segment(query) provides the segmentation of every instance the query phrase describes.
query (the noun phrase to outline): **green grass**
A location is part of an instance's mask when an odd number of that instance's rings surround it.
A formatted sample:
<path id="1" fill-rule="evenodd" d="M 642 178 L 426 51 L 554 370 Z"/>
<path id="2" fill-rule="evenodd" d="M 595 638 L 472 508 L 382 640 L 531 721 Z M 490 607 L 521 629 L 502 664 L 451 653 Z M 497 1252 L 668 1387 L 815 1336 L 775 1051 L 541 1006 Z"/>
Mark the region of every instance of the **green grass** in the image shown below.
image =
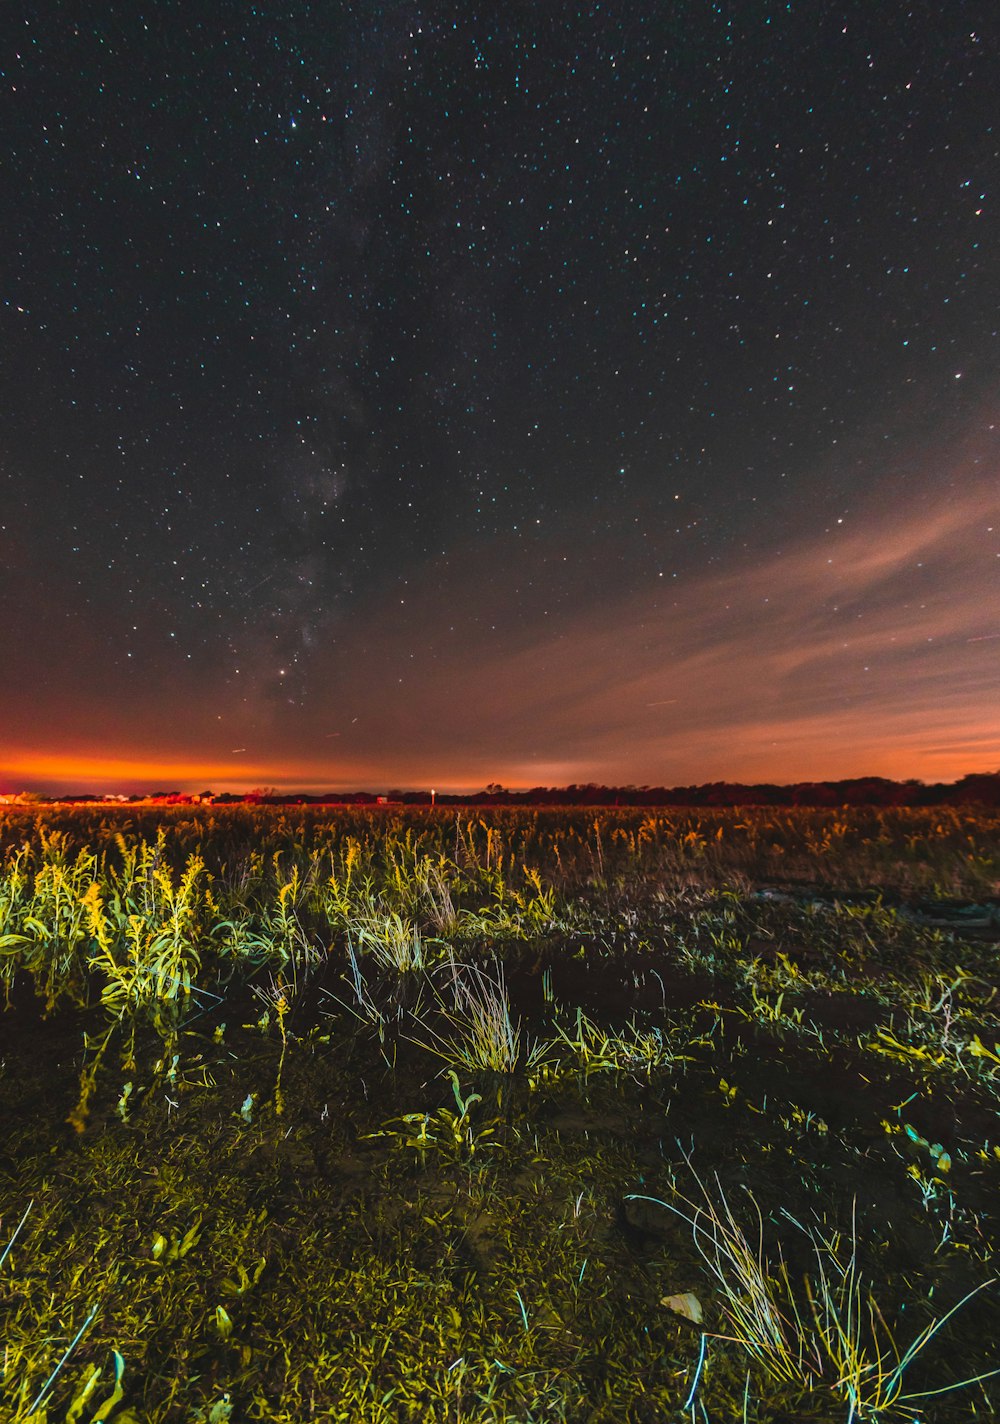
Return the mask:
<path id="1" fill-rule="evenodd" d="M 432 1006 L 415 1014 L 415 1042 L 451 1067 L 460 1067 L 470 1072 L 513 1074 L 522 1062 L 534 1067 L 544 1051 L 538 1044 L 526 1044 L 519 1020 L 512 1018 L 502 965 L 494 965 L 492 974 L 476 964 L 460 964 L 452 958 L 435 979 L 427 981 Z"/>
<path id="2" fill-rule="evenodd" d="M 980 1371 L 972 1377 L 925 1390 L 907 1391 L 907 1372 L 946 1323 L 970 1305 L 976 1296 L 996 1283 L 996 1277 L 987 1277 L 948 1309 L 912 1333 L 906 1346 L 897 1343 L 898 1328 L 891 1328 L 872 1288 L 859 1267 L 857 1221 L 853 1217 L 848 1233 L 801 1226 L 788 1212 L 783 1215 L 809 1240 L 811 1264 L 797 1287 L 780 1251 L 770 1260 L 766 1251 L 763 1213 L 750 1191 L 743 1197 L 753 1226 L 746 1228 L 718 1181 L 713 1194 L 684 1157 L 698 1190 L 694 1200 L 677 1191 L 671 1201 L 644 1198 L 679 1216 L 691 1227 L 694 1243 L 718 1292 L 726 1330 L 715 1338 L 737 1344 L 776 1387 L 798 1387 L 806 1394 L 833 1394 L 845 1408 L 848 1423 L 894 1418 L 911 1419 L 917 1399 L 936 1397 L 979 1384 L 1000 1373 L 1000 1368 Z M 910 1302 L 912 1315 L 919 1317 L 920 1303 Z M 905 1305 L 899 1308 L 901 1326 Z"/>
<path id="3" fill-rule="evenodd" d="M 1000 973 L 988 923 L 1000 866 L 997 815 L 973 812 L 399 812 L 183 811 L 143 820 L 93 811 L 0 817 L 0 973 L 7 1001 L 0 1058 L 0 1332 L 0 1418 L 78 1424 L 218 1424 L 260 1420 L 623 1421 L 971 1421 L 994 1416 L 999 1402 L 992 1364 L 1000 1317 L 993 1265 L 1000 1238 Z M 987 908 L 951 925 L 944 900 L 956 894 Z M 667 1304 L 691 1296 L 704 1308 L 699 1326 Z"/>

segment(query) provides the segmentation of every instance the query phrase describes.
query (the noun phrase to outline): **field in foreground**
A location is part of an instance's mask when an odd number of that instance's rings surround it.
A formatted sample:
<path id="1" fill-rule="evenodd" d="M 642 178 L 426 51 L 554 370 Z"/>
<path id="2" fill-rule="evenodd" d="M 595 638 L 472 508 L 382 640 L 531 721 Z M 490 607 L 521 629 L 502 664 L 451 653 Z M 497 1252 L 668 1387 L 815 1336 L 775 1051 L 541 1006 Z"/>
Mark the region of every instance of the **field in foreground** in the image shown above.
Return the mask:
<path id="1" fill-rule="evenodd" d="M 993 1417 L 1000 1402 L 1000 1288 L 993 1278 L 1000 1227 L 1000 817 L 973 809 L 872 811 L 331 811 L 9 812 L 0 819 L 0 1121 L 0 1419 L 68 1424 L 255 1421 L 683 1421 L 972 1420 Z"/>

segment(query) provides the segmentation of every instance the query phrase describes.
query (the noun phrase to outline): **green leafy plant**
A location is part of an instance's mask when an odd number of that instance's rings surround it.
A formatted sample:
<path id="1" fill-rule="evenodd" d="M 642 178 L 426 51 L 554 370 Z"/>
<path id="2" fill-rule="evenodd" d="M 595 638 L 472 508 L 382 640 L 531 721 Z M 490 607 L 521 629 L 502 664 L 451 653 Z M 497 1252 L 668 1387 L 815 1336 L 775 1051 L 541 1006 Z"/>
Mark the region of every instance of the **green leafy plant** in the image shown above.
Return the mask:
<path id="1" fill-rule="evenodd" d="M 470 1114 L 473 1106 L 482 1102 L 480 1094 L 470 1093 L 463 1097 L 458 1076 L 452 1069 L 446 1074 L 451 1080 L 457 1111 L 440 1108 L 435 1111 L 409 1113 L 387 1121 L 378 1132 L 366 1134 L 367 1138 L 388 1138 L 398 1146 L 414 1150 L 423 1164 L 431 1152 L 442 1154 L 446 1157 L 472 1157 L 485 1138 L 493 1136 L 496 1126 L 485 1126 L 474 1131 Z"/>

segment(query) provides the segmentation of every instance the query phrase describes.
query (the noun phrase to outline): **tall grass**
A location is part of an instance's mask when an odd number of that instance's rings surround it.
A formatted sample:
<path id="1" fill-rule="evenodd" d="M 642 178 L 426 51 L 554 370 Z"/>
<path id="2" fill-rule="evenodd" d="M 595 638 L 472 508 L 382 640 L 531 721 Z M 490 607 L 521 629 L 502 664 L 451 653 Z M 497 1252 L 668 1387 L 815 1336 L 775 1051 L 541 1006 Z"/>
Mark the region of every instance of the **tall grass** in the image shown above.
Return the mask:
<path id="1" fill-rule="evenodd" d="M 657 1203 L 690 1225 L 694 1243 L 716 1285 L 728 1332 L 718 1337 L 739 1344 L 773 1383 L 832 1393 L 847 1406 L 847 1424 L 893 1417 L 912 1418 L 912 1402 L 967 1387 L 1000 1373 L 1000 1368 L 933 1389 L 906 1391 L 905 1380 L 908 1369 L 951 1318 L 997 1279 L 988 1279 L 918 1331 L 903 1348 L 859 1266 L 856 1219 L 848 1233 L 823 1233 L 783 1214 L 808 1239 L 812 1265 L 800 1290 L 793 1285 L 787 1265 L 780 1252 L 774 1265 L 765 1254 L 763 1215 L 751 1192 L 746 1193 L 754 1226 L 746 1230 L 717 1180 L 715 1196 L 698 1177 L 685 1154 L 699 1191 L 694 1201 L 678 1193 L 676 1203 L 631 1193 L 630 1198 Z"/>
<path id="2" fill-rule="evenodd" d="M 1000 824 L 995 812 L 949 808 L 889 811 L 741 810 L 494 809 L 485 814 L 422 809 L 379 811 L 354 808 L 163 810 L 152 812 L 9 808 L 0 815 L 0 982 L 8 996 L 17 974 L 28 975 L 47 1009 L 66 997 L 85 1004 L 97 993 L 111 1013 L 152 1012 L 195 991 L 196 985 L 267 969 L 300 980 L 330 952 L 347 948 L 396 973 L 426 970 L 454 946 L 529 940 L 618 917 L 622 927 L 635 922 L 634 904 L 648 903 L 661 918 L 681 909 L 690 919 L 689 932 L 677 942 L 700 962 L 737 953 L 745 926 L 734 903 L 723 926 L 713 900 L 704 928 L 690 912 L 697 885 L 710 900 L 727 886 L 807 877 L 841 888 L 887 882 L 902 891 L 989 895 L 1000 889 L 1000 859 L 993 834 Z M 853 925 L 831 921 L 831 932 L 888 941 L 901 932 L 891 912 L 869 908 Z"/>
<path id="3" fill-rule="evenodd" d="M 414 1040 L 452 1068 L 461 1067 L 468 1071 L 487 1071 L 502 1074 L 513 1074 L 520 1064 L 535 1065 L 544 1050 L 538 1043 L 526 1045 L 519 1020 L 512 1017 L 502 965 L 495 964 L 492 973 L 476 964 L 460 964 L 452 958 L 444 969 L 444 984 L 432 984 L 433 1021 L 425 1013 L 418 1013 L 416 1019 L 421 1037 Z"/>

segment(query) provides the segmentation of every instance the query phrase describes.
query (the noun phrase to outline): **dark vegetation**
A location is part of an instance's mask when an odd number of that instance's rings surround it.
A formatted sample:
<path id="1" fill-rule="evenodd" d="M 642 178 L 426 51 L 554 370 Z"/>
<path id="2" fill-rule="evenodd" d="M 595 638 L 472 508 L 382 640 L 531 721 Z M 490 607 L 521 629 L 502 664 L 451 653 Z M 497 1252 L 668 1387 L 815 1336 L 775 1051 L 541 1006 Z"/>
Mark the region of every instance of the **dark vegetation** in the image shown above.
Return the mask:
<path id="1" fill-rule="evenodd" d="M 953 783 L 927 783 L 914 779 L 901 782 L 879 777 L 869 777 L 786 784 L 717 782 L 668 788 L 644 785 L 606 786 L 590 783 L 512 791 L 494 782 L 478 793 L 458 795 L 420 790 L 390 790 L 383 798 L 367 791 L 322 793 L 317 795 L 285 794 L 263 787 L 246 792 L 214 794 L 207 790 L 196 797 L 177 791 L 156 790 L 147 797 L 131 798 L 171 804 L 211 803 L 221 805 L 368 805 L 385 804 L 459 806 L 514 806 L 693 807 L 698 806 L 911 807 L 979 805 L 993 808 L 1000 807 L 1000 772 L 969 774 Z M 83 804 L 102 800 L 92 793 L 52 798 L 60 804 Z"/>
<path id="2" fill-rule="evenodd" d="M 0 1419 L 62 1424 L 323 1420 L 551 1421 L 974 1421 L 996 1414 L 1000 1294 L 993 1278 L 1000 1227 L 1000 818 L 989 807 L 429 810 L 424 808 L 9 808 L 0 818 L 0 1122 Z"/>

